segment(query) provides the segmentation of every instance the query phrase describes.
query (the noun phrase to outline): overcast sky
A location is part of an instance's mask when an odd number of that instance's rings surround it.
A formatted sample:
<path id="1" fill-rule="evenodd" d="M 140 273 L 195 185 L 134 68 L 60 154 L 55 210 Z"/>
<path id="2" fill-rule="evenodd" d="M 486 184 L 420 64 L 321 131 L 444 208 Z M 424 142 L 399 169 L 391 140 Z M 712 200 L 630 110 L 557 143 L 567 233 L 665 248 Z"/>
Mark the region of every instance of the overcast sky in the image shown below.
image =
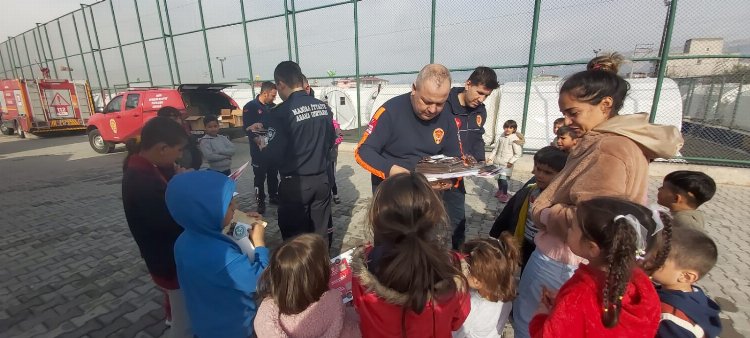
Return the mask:
<path id="1" fill-rule="evenodd" d="M 667 10 L 662 0 L 543 0 L 536 61 L 542 63 L 590 59 L 598 49 L 620 51 L 628 58 L 637 44 L 654 44 L 652 56 L 656 55 Z M 435 60 L 452 68 L 472 68 L 478 65 L 502 66 L 527 64 L 533 9 L 533 0 L 482 1 L 478 0 L 438 0 L 437 4 Z M 431 0 L 362 0 L 359 4 L 360 69 L 362 73 L 414 71 L 429 62 Z M 307 76 L 325 76 L 330 69 L 341 75 L 355 73 L 353 5 L 343 5 L 316 11 L 296 14 L 300 63 Z M 209 54 L 207 58 L 202 33 L 175 36 L 174 41 L 181 83 L 210 81 L 209 59 L 215 82 L 230 82 L 249 77 L 242 25 L 207 31 Z M 681 50 L 686 39 L 704 37 L 723 37 L 726 41 L 725 52 L 750 52 L 750 34 L 747 28 L 750 0 L 680 0 L 672 45 L 673 52 Z M 92 55 L 84 23 L 93 28 L 90 12 L 86 11 L 86 21 L 78 10 L 76 20 L 84 55 L 56 61 L 57 77 L 67 77 L 60 67 L 69 62 L 74 78 L 85 79 L 83 59 L 93 86 L 99 83 L 93 69 L 95 56 L 103 85 L 106 80 L 112 86 L 125 84 L 125 74 L 119 49 L 111 49 Z M 33 27 L 35 22 L 44 22 L 80 8 L 81 0 L 0 0 L 3 5 L 0 28 L 3 37 L 14 36 Z M 253 75 L 269 79 L 275 65 L 288 57 L 284 16 L 248 24 Z M 175 34 L 197 30 L 201 26 L 197 0 L 168 0 L 172 29 Z M 206 27 L 241 21 L 240 0 L 203 0 Z M 114 0 L 121 43 L 140 41 L 140 34 L 132 0 Z M 145 44 L 154 84 L 162 85 L 171 83 L 164 40 L 156 39 Z M 129 82 L 149 81 L 143 46 L 139 43 L 122 48 Z M 115 46 L 117 42 L 109 4 L 105 2 L 92 7 L 101 48 Z M 13 57 L 25 65 L 44 58 L 36 47 L 35 34 L 30 32 L 13 40 Z M 138 0 L 145 39 L 162 37 L 155 0 Z M 247 20 L 283 13 L 283 0 L 244 0 Z M 59 19 L 66 50 L 70 56 L 79 52 L 72 15 Z M 55 21 L 46 27 L 54 57 L 63 56 L 60 35 Z M 498 70 L 503 81 L 522 80 L 525 76 L 525 69 Z M 339 0 L 295 0 L 297 10 L 334 2 Z M 544 67 L 534 72 L 563 75 L 577 67 Z M 166 40 L 172 65 L 172 78 L 178 82 L 171 41 Z M 398 82 L 408 82 L 414 75 L 385 77 Z M 5 67 L 10 65 L 5 44 L 0 44 Z M 469 74 L 457 72 L 453 76 L 461 82 Z M 92 45 L 96 48 L 95 35 L 91 29 Z M 29 66 L 23 69 L 29 75 Z"/>

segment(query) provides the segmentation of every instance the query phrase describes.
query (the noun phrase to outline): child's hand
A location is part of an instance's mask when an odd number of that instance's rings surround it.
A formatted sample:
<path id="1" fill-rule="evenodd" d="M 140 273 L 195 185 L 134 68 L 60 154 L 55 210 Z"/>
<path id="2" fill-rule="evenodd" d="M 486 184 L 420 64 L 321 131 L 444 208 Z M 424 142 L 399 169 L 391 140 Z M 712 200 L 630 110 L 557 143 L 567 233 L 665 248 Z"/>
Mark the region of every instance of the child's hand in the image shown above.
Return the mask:
<path id="1" fill-rule="evenodd" d="M 249 217 L 253 218 L 262 219 L 262 215 L 254 211 L 249 211 L 251 212 L 246 212 L 246 215 Z"/>
<path id="2" fill-rule="evenodd" d="M 537 309 L 537 313 L 548 314 L 553 307 L 556 296 L 558 292 L 557 290 L 550 290 L 543 286 L 542 287 L 542 292 L 539 305 Z"/>
<path id="3" fill-rule="evenodd" d="M 250 236 L 254 246 L 257 247 L 264 247 L 265 245 L 264 234 L 265 236 L 265 228 L 261 222 L 257 222 L 253 224 L 253 228 Z"/>
<path id="4" fill-rule="evenodd" d="M 491 165 L 493 164 L 493 160 L 492 159 L 488 159 L 487 161 L 486 159 L 486 163 L 487 165 Z"/>
<path id="5" fill-rule="evenodd" d="M 513 163 L 510 163 L 510 162 L 506 164 L 507 169 L 508 168 L 512 168 L 513 167 Z"/>
<path id="6" fill-rule="evenodd" d="M 443 179 L 436 181 L 430 182 L 432 189 L 441 191 L 444 190 L 450 190 L 453 185 L 453 181 L 449 179 Z"/>

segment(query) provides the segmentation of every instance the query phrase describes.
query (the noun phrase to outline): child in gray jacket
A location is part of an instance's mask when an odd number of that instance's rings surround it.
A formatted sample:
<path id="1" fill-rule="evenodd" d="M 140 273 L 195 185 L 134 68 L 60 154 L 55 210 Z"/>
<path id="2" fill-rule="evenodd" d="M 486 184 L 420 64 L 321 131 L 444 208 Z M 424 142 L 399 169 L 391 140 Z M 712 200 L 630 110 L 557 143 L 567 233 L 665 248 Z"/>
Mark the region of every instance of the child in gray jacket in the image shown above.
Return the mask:
<path id="1" fill-rule="evenodd" d="M 211 170 L 217 171 L 230 176 L 231 159 L 235 151 L 234 145 L 226 136 L 218 134 L 219 128 L 218 118 L 214 115 L 209 115 L 204 118 L 205 134 L 200 140 L 200 148 Z"/>

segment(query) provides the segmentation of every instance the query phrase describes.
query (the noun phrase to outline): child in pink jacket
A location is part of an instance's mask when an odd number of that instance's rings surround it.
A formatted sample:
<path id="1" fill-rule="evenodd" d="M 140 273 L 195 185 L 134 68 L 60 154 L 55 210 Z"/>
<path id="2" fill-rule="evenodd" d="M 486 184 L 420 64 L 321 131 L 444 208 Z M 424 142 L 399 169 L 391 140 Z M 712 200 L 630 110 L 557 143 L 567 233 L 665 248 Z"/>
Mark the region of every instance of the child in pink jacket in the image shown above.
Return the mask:
<path id="1" fill-rule="evenodd" d="M 323 238 L 316 234 L 303 234 L 285 243 L 273 253 L 270 264 L 260 277 L 258 293 L 262 301 L 255 318 L 255 331 L 258 337 L 291 337 L 352 338 L 360 337 L 359 319 L 352 307 L 346 308 L 343 303 L 341 293 L 337 290 L 329 290 L 330 270 L 330 261 L 327 246 Z"/>

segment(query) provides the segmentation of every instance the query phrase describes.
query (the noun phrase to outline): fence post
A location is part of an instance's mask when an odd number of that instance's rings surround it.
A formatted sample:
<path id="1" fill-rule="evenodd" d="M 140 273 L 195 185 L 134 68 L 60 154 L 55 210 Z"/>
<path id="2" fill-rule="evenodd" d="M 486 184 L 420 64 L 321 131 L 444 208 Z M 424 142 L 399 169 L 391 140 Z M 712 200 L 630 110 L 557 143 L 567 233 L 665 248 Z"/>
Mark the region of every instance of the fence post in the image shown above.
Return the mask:
<path id="1" fill-rule="evenodd" d="M 57 21 L 58 31 L 60 35 L 61 44 L 62 46 L 68 72 L 69 77 L 71 81 L 73 80 L 72 71 L 70 67 L 70 65 L 67 52 L 61 27 L 60 21 L 59 19 L 55 20 Z"/>
<path id="2" fill-rule="evenodd" d="M 106 88 L 109 94 L 110 88 L 106 67 L 101 49 L 101 45 L 99 40 L 97 28 L 96 27 L 95 18 L 93 14 L 93 9 L 89 6 L 88 6 L 93 28 L 95 40 L 97 44 L 97 49 L 102 67 L 102 72 L 104 77 Z"/>
<path id="3" fill-rule="evenodd" d="M 355 77 L 357 85 L 357 134 L 358 138 L 361 138 L 361 107 L 360 100 L 361 102 L 360 79 L 360 64 L 358 40 L 358 0 L 352 0 L 354 7 L 354 30 L 355 38 L 354 36 L 355 48 Z"/>
<path id="4" fill-rule="evenodd" d="M 55 75 L 55 78 L 59 78 L 59 76 L 57 72 L 57 69 L 55 60 L 51 46 L 49 36 L 48 34 L 47 23 L 46 23 L 42 25 L 44 29 L 45 35 L 47 41 L 47 45 L 50 53 L 50 58 L 52 62 L 53 66 L 53 70 Z"/>
<path id="5" fill-rule="evenodd" d="M 89 43 L 91 56 L 94 63 L 94 66 L 99 88 L 100 93 L 103 103 L 105 99 L 104 94 L 104 89 L 102 85 L 101 77 L 96 59 L 96 55 L 93 47 L 93 43 L 91 37 L 91 35 L 86 17 L 85 5 L 81 4 L 81 9 L 84 22 L 84 26 L 86 29 L 87 38 Z M 102 70 L 104 70 L 104 65 L 102 62 Z"/>
<path id="6" fill-rule="evenodd" d="M 252 67 L 247 29 L 246 12 L 245 14 L 244 0 L 240 0 L 242 19 L 244 38 L 247 61 L 249 73 L 249 77 L 251 88 L 252 96 L 254 100 L 255 97 L 255 82 Z"/>
<path id="7" fill-rule="evenodd" d="M 176 49 L 175 49 L 173 33 L 171 25 L 171 20 L 169 14 L 167 1 L 164 0 L 164 4 L 165 14 L 167 20 L 167 24 L 169 32 L 170 41 L 173 53 L 173 57 L 175 65 L 175 69 L 177 78 L 177 83 L 181 84 L 181 79 L 179 67 L 179 63 L 177 57 Z"/>
<path id="8" fill-rule="evenodd" d="M 15 66 L 15 62 L 13 57 L 10 45 L 10 41 L 11 37 L 9 36 L 7 41 L 6 43 L 6 47 L 9 58 L 12 73 L 14 78 L 18 78 L 17 71 Z"/>
<path id="9" fill-rule="evenodd" d="M 115 30 L 118 47 L 121 58 L 125 79 L 126 85 L 129 86 L 130 84 L 129 77 L 122 47 L 121 39 L 119 33 L 119 29 L 117 23 L 116 17 L 113 4 L 113 0 L 108 0 L 112 15 L 113 22 Z"/>
<path id="10" fill-rule="evenodd" d="M 434 63 L 435 39 L 436 14 L 436 0 L 432 0 L 431 13 L 431 25 L 430 48 L 430 63 Z"/>
<path id="11" fill-rule="evenodd" d="M 292 14 L 292 19 L 294 38 L 295 62 L 299 63 L 299 51 L 297 35 L 296 14 L 295 4 L 295 0 L 291 0 Z"/>
<path id="12" fill-rule="evenodd" d="M 533 72 L 535 60 L 536 45 L 537 41 L 541 4 L 541 0 L 535 0 L 534 11 L 532 26 L 532 30 L 527 68 L 523 113 L 522 120 L 521 133 L 525 133 L 527 123 L 531 88 L 531 83 L 533 79 Z"/>
<path id="13" fill-rule="evenodd" d="M 662 45 L 660 48 L 660 60 L 659 62 L 657 79 L 649 120 L 650 123 L 654 123 L 660 98 L 661 91 L 666 71 L 669 54 L 676 11 L 677 0 L 671 0 L 668 5 L 666 27 L 664 31 L 664 36 L 662 40 Z"/>
<path id="14" fill-rule="evenodd" d="M 82 64 L 84 68 L 84 72 L 86 77 L 86 80 L 90 87 L 91 82 L 84 55 L 82 48 L 79 31 L 78 30 L 77 21 L 75 17 L 75 12 L 73 12 L 72 15 L 73 23 L 76 36 L 77 43 L 79 47 L 79 51 L 81 58 Z"/>
<path id="15" fill-rule="evenodd" d="M 744 73 L 741 77 L 738 88 L 738 92 L 735 101 L 735 105 L 734 105 L 731 119 L 730 123 L 728 127 L 729 129 L 733 129 L 733 127 L 737 113 L 739 105 L 739 103 L 742 97 L 742 88 L 744 83 L 745 77 Z"/>
<path id="16" fill-rule="evenodd" d="M 162 16 L 160 0 L 155 0 L 156 2 L 159 19 L 160 27 L 162 35 L 162 39 L 164 46 L 170 78 L 170 82 L 173 88 L 175 84 L 173 72 L 172 69 L 171 58 L 169 53 L 169 49 L 166 40 L 166 34 L 164 29 L 164 25 Z M 175 62 L 176 64 L 176 59 Z"/>
<path id="17" fill-rule="evenodd" d="M 44 54 L 44 50 L 40 48 L 40 45 L 38 41 L 37 40 L 37 30 L 32 29 L 32 33 L 34 38 L 35 46 L 40 65 L 40 67 L 43 62 L 45 67 L 49 68 L 48 67 L 46 59 L 46 55 L 43 59 L 41 54 L 40 53 L 40 49 Z"/>
<path id="18" fill-rule="evenodd" d="M 32 79 L 36 79 L 33 69 L 32 64 L 30 57 L 30 54 L 28 49 L 27 42 L 25 34 L 22 34 L 22 35 L 25 51 L 27 55 L 27 60 L 29 64 L 29 68 L 31 72 L 31 75 Z"/>
<path id="19" fill-rule="evenodd" d="M 6 68 L 5 67 L 5 62 L 4 58 L 2 54 L 1 47 L 0 50 L 0 65 L 2 65 L 3 71 L 3 77 L 6 78 L 8 77 Z"/>
<path id="20" fill-rule="evenodd" d="M 285 26 L 287 38 L 288 56 L 288 60 L 292 60 L 291 43 L 290 31 L 289 26 L 289 21 L 288 14 L 289 12 L 288 7 L 287 0 L 284 0 L 284 8 Z"/>
<path id="21" fill-rule="evenodd" d="M 18 47 L 17 40 L 14 36 L 13 38 L 13 41 L 16 53 L 17 60 L 19 64 L 19 69 L 23 78 L 25 78 L 25 74 L 23 70 L 23 67 L 20 55 L 19 49 Z"/>
<path id="22" fill-rule="evenodd" d="M 138 4 L 138 0 L 133 0 L 136 13 L 136 16 L 141 39 L 142 46 L 146 63 L 146 65 L 150 86 L 154 86 L 153 81 L 148 55 L 146 47 L 140 15 Z"/>
<path id="23" fill-rule="evenodd" d="M 204 21 L 204 17 L 202 7 L 202 0 L 198 0 L 198 4 L 201 23 L 201 28 L 203 36 L 205 49 L 207 60 L 209 74 L 210 82 L 212 83 L 214 82 L 214 78 L 213 74 L 209 48 L 207 39 L 207 35 Z"/>

